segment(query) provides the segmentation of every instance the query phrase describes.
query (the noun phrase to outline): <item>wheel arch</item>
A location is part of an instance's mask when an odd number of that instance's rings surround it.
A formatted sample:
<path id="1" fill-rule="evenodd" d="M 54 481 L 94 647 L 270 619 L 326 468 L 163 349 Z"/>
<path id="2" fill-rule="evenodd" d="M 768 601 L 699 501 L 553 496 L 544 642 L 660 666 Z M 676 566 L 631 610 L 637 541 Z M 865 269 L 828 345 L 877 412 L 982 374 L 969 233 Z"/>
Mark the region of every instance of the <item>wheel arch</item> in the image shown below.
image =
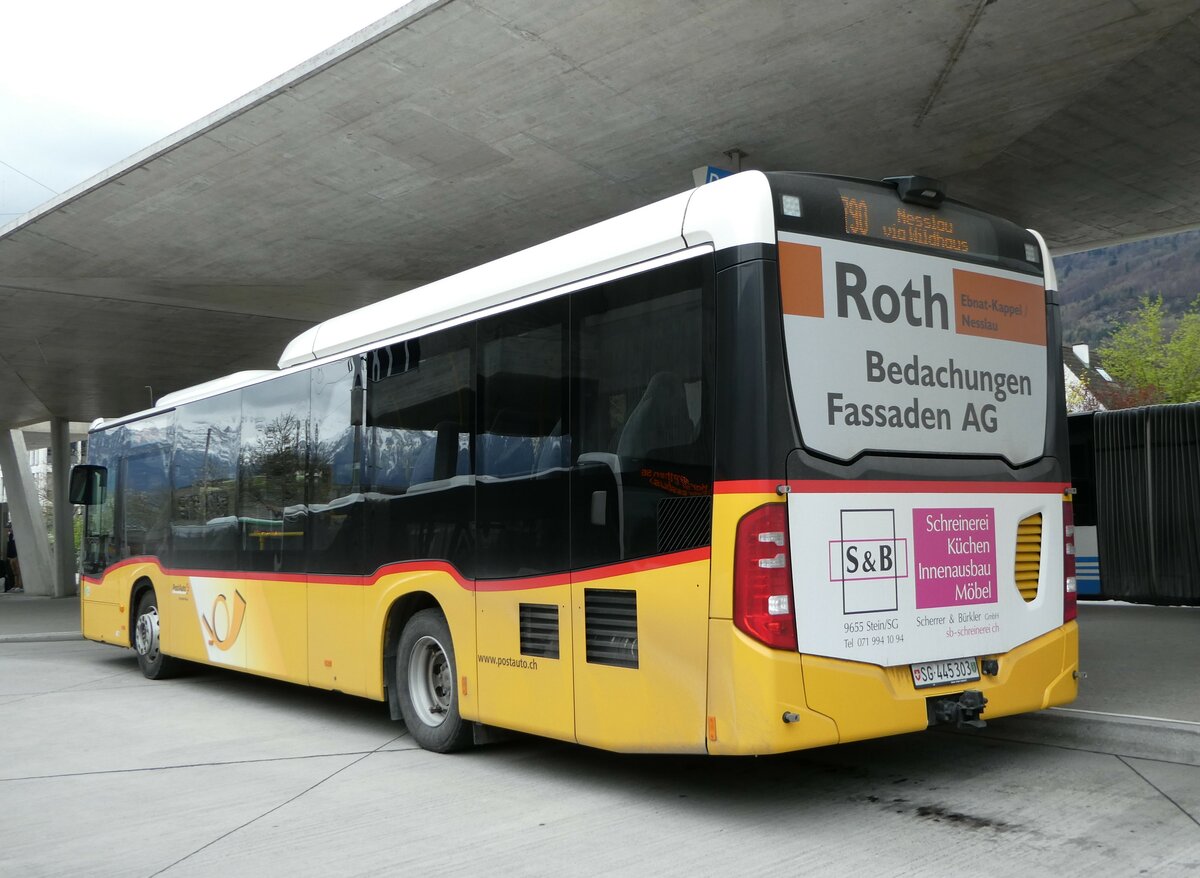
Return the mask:
<path id="1" fill-rule="evenodd" d="M 381 671 L 390 715 L 393 720 L 402 720 L 398 693 L 392 682 L 391 669 L 395 667 L 397 649 L 401 634 L 409 619 L 418 612 L 427 609 L 437 609 L 444 613 L 444 609 L 437 599 L 427 591 L 413 591 L 398 597 L 389 607 L 386 617 Z"/>
<path id="2" fill-rule="evenodd" d="M 130 634 L 130 641 L 131 647 L 137 620 L 137 610 L 144 594 L 149 591 L 155 593 L 157 602 L 157 592 L 153 582 L 148 576 L 143 575 L 136 579 L 131 587 L 128 608 L 128 630 Z"/>

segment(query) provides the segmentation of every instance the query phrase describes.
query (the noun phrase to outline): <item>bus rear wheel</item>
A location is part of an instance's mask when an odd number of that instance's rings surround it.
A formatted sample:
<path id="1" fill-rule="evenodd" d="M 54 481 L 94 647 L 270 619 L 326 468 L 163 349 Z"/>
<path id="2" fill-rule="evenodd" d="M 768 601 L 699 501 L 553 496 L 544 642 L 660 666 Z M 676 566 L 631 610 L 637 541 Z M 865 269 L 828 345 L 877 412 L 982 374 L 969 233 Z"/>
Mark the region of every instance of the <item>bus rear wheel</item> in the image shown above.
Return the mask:
<path id="1" fill-rule="evenodd" d="M 156 597 L 153 589 L 149 589 L 139 598 L 134 627 L 134 646 L 140 669 L 145 677 L 152 680 L 163 679 L 173 676 L 178 672 L 181 663 L 177 659 L 164 655 L 161 650 L 159 618 Z"/>
<path id="2" fill-rule="evenodd" d="M 424 749 L 443 753 L 463 749 L 472 743 L 472 728 L 459 714 L 456 682 L 457 678 L 453 647 L 448 623 L 439 609 L 426 609 L 415 614 L 403 628 L 396 656 L 395 680 L 401 712 L 406 726 L 415 741 Z"/>

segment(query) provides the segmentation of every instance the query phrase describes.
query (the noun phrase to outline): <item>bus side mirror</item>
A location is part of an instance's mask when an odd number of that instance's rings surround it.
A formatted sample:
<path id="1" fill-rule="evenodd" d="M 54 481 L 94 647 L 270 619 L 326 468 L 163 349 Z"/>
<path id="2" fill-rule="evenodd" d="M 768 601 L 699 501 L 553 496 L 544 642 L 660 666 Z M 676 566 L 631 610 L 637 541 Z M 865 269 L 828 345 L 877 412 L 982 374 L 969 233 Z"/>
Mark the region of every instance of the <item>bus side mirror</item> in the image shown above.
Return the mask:
<path id="1" fill-rule="evenodd" d="M 86 464 L 82 464 L 74 467 L 71 472 L 69 490 L 69 499 L 72 504 L 81 505 L 96 505 L 104 502 L 107 483 L 107 468 L 102 466 Z"/>

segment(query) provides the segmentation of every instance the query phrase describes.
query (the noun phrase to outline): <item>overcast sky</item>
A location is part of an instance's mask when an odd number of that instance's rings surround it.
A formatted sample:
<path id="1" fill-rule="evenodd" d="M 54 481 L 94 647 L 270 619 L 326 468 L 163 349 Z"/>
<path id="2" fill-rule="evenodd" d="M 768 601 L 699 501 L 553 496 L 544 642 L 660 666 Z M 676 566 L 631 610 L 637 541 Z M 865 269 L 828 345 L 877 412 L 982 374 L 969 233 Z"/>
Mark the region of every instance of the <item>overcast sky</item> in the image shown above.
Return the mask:
<path id="1" fill-rule="evenodd" d="M 338 0 L 326 3 L 298 3 L 293 0 L 207 0 L 185 3 L 174 0 L 41 0 L 7 0 L 0 9 L 0 226 L 151 144 L 240 97 L 388 14 L 406 0 Z"/>

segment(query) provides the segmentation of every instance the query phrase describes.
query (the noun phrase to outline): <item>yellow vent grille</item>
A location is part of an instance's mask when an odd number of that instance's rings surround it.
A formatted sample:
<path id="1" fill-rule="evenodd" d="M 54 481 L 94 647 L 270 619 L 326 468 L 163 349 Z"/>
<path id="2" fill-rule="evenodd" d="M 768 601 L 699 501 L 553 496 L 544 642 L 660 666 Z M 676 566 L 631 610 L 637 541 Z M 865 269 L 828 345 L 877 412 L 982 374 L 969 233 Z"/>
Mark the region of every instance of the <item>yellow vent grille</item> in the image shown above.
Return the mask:
<path id="1" fill-rule="evenodd" d="M 1015 561 L 1015 579 L 1021 595 L 1027 603 L 1036 598 L 1038 589 L 1042 535 L 1042 514 L 1038 513 L 1022 520 L 1018 525 Z"/>

